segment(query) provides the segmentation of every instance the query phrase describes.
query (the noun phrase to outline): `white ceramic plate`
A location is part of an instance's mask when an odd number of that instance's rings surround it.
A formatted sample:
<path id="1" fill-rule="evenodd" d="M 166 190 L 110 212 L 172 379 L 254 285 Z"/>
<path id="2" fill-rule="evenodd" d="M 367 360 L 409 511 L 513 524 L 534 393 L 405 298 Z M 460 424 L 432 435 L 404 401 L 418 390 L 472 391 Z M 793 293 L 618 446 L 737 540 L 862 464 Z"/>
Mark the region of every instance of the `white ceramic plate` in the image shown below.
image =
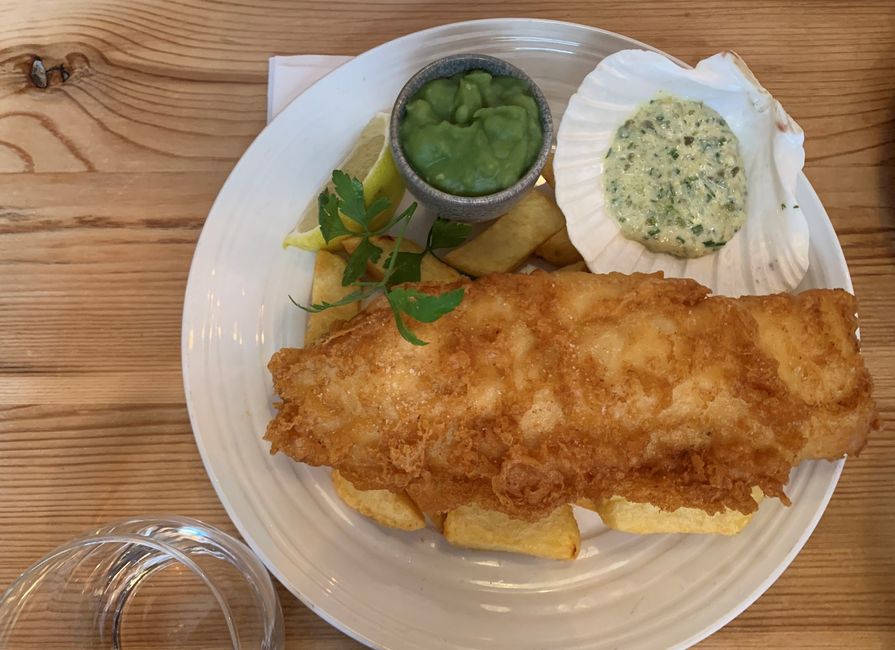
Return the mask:
<path id="1" fill-rule="evenodd" d="M 648 648 L 688 646 L 718 629 L 752 603 L 785 569 L 812 532 L 835 486 L 843 463 L 808 462 L 793 473 L 788 491 L 795 505 L 785 509 L 775 500 L 766 501 L 748 529 L 738 537 L 636 536 L 606 530 L 595 516 L 581 518 L 583 537 L 580 559 L 572 562 L 545 561 L 498 553 L 466 551 L 450 547 L 434 531 L 407 533 L 385 530 L 344 507 L 331 492 L 327 470 L 298 465 L 283 456 L 271 457 L 261 436 L 272 413 L 273 394 L 265 363 L 279 347 L 300 345 L 306 317 L 286 298 L 308 296 L 313 255 L 279 247 L 282 237 L 374 112 L 389 108 L 404 81 L 426 62 L 451 53 L 474 51 L 503 57 L 532 75 L 546 93 L 557 121 L 568 97 L 601 58 L 619 49 L 646 46 L 617 35 L 584 26 L 537 20 L 485 20 L 435 28 L 387 43 L 350 61 L 303 93 L 258 137 L 235 168 L 210 212 L 193 260 L 184 307 L 182 353 L 186 395 L 196 440 L 217 493 L 242 535 L 280 581 L 326 620 L 368 645 L 389 648 Z M 834 231 L 809 183 L 801 177 L 797 194 L 811 227 L 811 266 L 803 287 L 852 287 Z"/>

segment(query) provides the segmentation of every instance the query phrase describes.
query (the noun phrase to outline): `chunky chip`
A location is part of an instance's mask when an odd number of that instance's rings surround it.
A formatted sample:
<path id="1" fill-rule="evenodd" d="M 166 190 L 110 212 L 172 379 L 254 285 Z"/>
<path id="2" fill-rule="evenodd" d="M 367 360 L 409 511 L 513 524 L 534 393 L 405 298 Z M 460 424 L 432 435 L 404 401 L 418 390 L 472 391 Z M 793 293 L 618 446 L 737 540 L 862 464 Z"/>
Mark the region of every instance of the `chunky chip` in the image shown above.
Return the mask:
<path id="1" fill-rule="evenodd" d="M 588 272 L 588 268 L 585 262 L 583 261 L 576 262 L 567 266 L 564 266 L 554 271 L 558 273 L 573 272 Z"/>
<path id="2" fill-rule="evenodd" d="M 565 226 L 564 215 L 553 200 L 540 191 L 531 191 L 508 212 L 479 234 L 443 256 L 444 262 L 465 273 L 477 277 L 496 272 L 509 272 L 521 266 L 540 245 Z"/>
<path id="3" fill-rule="evenodd" d="M 351 508 L 385 526 L 408 531 L 418 530 L 426 526 L 425 517 L 413 501 L 405 493 L 395 493 L 388 490 L 359 490 L 335 469 L 332 473 L 332 481 L 336 494 Z"/>
<path id="4" fill-rule="evenodd" d="M 352 292 L 355 288 L 342 286 L 342 277 L 346 264 L 342 258 L 332 253 L 322 250 L 317 253 L 312 280 L 311 304 L 319 304 L 325 302 L 332 303 L 336 302 Z M 329 333 L 336 324 L 348 320 L 359 312 L 359 302 L 353 302 L 348 304 L 332 308 L 316 313 L 309 314 L 304 340 L 305 347 L 309 346 L 325 335 Z"/>
<path id="5" fill-rule="evenodd" d="M 514 519 L 502 513 L 484 509 L 476 505 L 467 505 L 448 512 L 444 522 L 444 536 L 451 544 L 472 549 L 506 551 L 552 559 L 575 559 L 580 547 L 580 533 L 571 506 L 562 506 L 543 519 L 533 522 Z"/>
<path id="6" fill-rule="evenodd" d="M 636 503 L 619 496 L 614 496 L 597 504 L 586 500 L 579 501 L 578 505 L 596 511 L 607 526 L 616 530 L 638 534 L 678 533 L 734 535 L 742 531 L 752 518 L 753 514 L 745 514 L 729 509 L 711 515 L 702 510 L 694 508 L 679 508 L 673 511 L 666 511 L 648 503 Z M 753 497 L 759 504 L 764 496 L 760 488 L 754 487 L 752 493 Z"/>
<path id="7" fill-rule="evenodd" d="M 572 243 L 569 237 L 568 230 L 564 227 L 535 249 L 535 254 L 546 261 L 558 267 L 563 267 L 577 262 L 582 260 L 581 255 Z"/>

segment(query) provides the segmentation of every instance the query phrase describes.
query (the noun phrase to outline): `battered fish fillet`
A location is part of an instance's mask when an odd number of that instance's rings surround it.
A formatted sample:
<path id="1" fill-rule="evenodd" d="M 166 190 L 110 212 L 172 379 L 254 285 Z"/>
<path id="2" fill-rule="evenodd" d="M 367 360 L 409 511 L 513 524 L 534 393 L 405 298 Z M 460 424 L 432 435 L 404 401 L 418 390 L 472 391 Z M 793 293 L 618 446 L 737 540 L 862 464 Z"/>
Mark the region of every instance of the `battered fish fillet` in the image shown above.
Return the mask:
<path id="1" fill-rule="evenodd" d="M 856 337 L 856 300 L 842 290 L 811 290 L 803 293 L 734 299 L 709 295 L 709 290 L 693 281 L 639 274 L 539 273 L 533 275 L 493 274 L 472 282 L 418 287 L 433 294 L 463 285 L 466 294 L 459 308 L 432 324 L 411 323 L 417 335 L 430 344 L 420 348 L 401 339 L 385 301 L 375 304 L 312 349 L 281 349 L 268 364 L 281 403 L 265 434 L 273 453 L 281 451 L 300 462 L 335 467 L 359 489 L 406 490 L 423 511 L 445 511 L 472 503 L 533 521 L 563 504 L 617 495 L 670 510 L 686 505 L 714 513 L 726 507 L 746 513 L 756 510 L 752 485 L 787 502 L 783 489 L 792 467 L 807 459 L 832 459 L 860 451 L 879 421 Z"/>

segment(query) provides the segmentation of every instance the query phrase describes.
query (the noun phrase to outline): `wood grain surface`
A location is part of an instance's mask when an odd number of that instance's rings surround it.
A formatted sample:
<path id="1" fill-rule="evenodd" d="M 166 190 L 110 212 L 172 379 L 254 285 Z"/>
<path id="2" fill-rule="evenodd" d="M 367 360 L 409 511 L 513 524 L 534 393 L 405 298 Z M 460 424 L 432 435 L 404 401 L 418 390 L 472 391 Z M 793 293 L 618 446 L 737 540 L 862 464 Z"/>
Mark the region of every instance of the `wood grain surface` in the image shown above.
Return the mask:
<path id="1" fill-rule="evenodd" d="M 497 16 L 528 16 L 574 21 L 624 33 L 692 62 L 723 49 L 737 50 L 807 132 L 806 172 L 824 202 L 843 245 L 861 305 L 863 345 L 885 427 L 860 458 L 849 461 L 823 521 L 791 567 L 752 607 L 700 646 L 707 648 L 895 648 L 895 441 L 892 436 L 895 399 L 895 5 L 891 2 L 760 1 L 536 2 L 291 1 L 139 0 L 0 1 L 0 586 L 10 583 L 30 562 L 89 527 L 128 515 L 165 512 L 194 516 L 233 531 L 200 462 L 184 404 L 180 371 L 179 338 L 183 295 L 192 252 L 206 213 L 232 166 L 265 123 L 267 58 L 278 53 L 356 54 L 393 37 L 446 22 Z M 288 648 L 332 650 L 358 646 L 281 589 Z M 46 89 L 35 87 L 28 74 L 35 56 L 51 67 L 63 64 L 70 76 L 63 84 L 55 71 Z"/>

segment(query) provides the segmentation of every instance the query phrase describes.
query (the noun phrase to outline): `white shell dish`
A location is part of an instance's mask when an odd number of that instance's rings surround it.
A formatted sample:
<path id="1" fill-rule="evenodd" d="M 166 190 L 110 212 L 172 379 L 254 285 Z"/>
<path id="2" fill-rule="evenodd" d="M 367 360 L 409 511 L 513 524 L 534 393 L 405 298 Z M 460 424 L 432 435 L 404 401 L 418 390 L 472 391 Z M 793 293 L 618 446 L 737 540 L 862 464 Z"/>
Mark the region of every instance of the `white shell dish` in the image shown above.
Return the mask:
<path id="1" fill-rule="evenodd" d="M 700 61 L 694 69 L 685 68 L 660 53 L 631 49 L 608 56 L 585 78 L 569 103 L 558 132 L 554 165 L 557 200 L 566 217 L 570 238 L 594 273 L 663 271 L 667 277 L 690 277 L 724 295 L 765 294 L 792 290 L 803 280 L 809 265 L 809 232 L 805 217 L 795 198 L 796 182 L 804 162 L 803 131 L 759 83 L 736 53 L 725 52 Z M 746 222 L 740 231 L 719 251 L 692 260 L 649 251 L 642 244 L 624 237 L 604 198 L 603 182 L 604 158 L 619 126 L 641 106 L 661 93 L 704 103 L 723 117 L 739 141 L 747 181 Z"/>

